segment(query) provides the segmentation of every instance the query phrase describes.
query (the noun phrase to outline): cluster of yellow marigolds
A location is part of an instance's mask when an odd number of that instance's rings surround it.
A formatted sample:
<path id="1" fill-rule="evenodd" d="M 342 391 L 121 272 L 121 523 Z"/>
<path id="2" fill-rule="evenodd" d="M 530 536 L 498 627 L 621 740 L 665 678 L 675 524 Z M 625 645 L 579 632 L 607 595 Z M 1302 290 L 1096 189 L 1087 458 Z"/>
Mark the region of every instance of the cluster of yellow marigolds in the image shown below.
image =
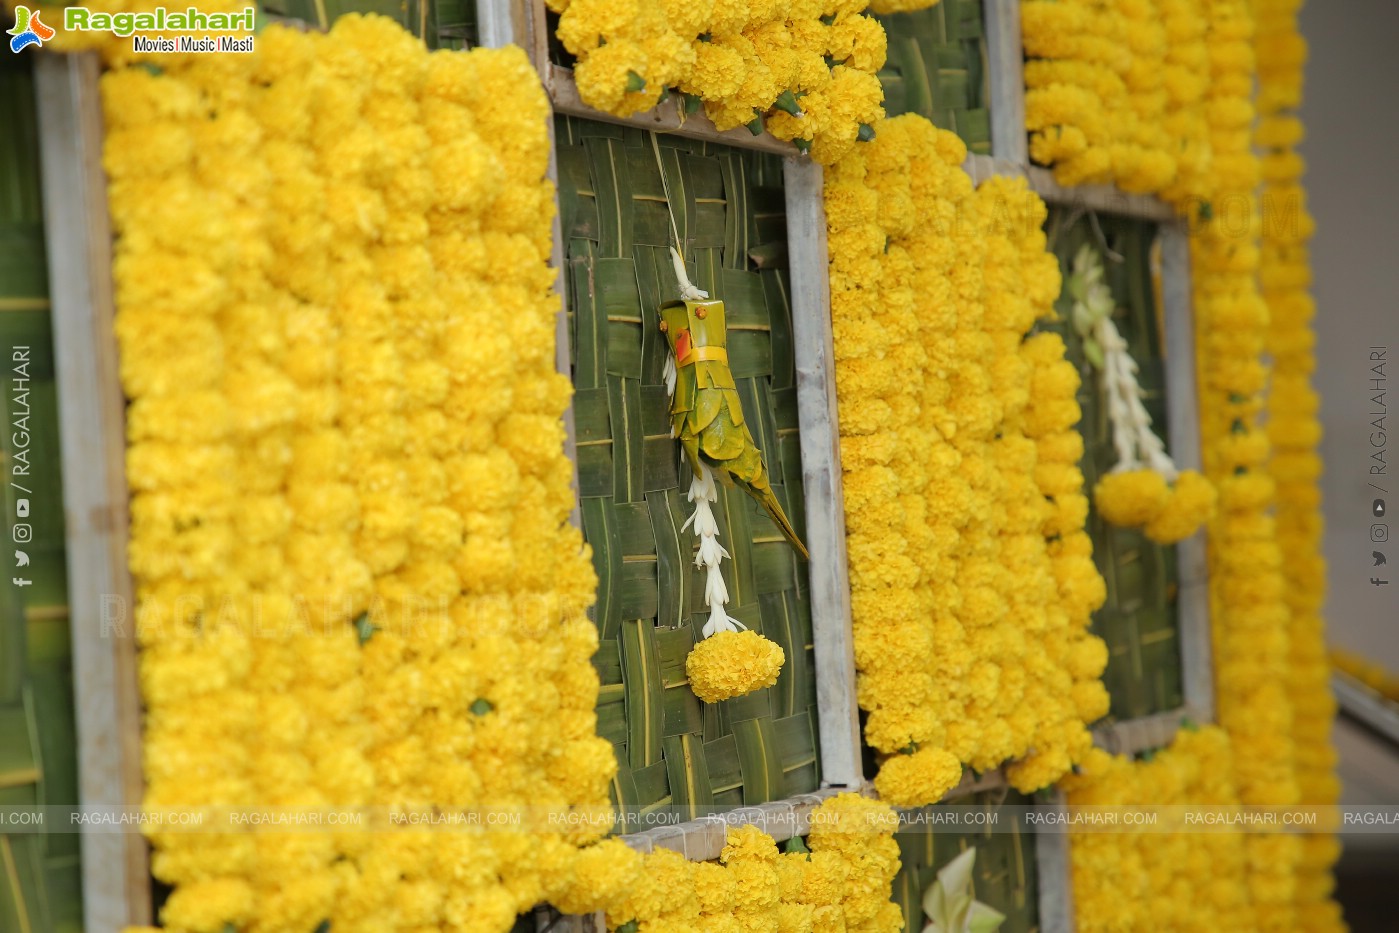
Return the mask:
<path id="1" fill-rule="evenodd" d="M 1122 527 L 1140 527 L 1148 538 L 1159 543 L 1176 543 L 1194 534 L 1214 514 L 1216 497 L 1213 485 L 1197 471 L 1184 471 L 1172 483 L 1153 469 L 1139 469 L 1109 474 L 1098 481 L 1093 490 L 1095 504 L 1105 520 Z"/>
<path id="2" fill-rule="evenodd" d="M 1315 309 L 1309 290 L 1311 272 L 1307 243 L 1314 231 L 1301 181 L 1304 165 L 1296 150 L 1304 131 L 1296 112 L 1301 103 L 1306 44 L 1298 29 L 1296 0 L 1260 0 L 1255 4 L 1259 118 L 1253 139 L 1260 156 L 1262 187 L 1259 277 L 1268 312 L 1267 352 L 1273 361 L 1268 399 L 1267 433 L 1273 450 L 1268 469 L 1277 486 L 1276 505 L 1277 536 L 1289 584 L 1283 594 L 1290 614 L 1288 691 L 1292 701 L 1294 761 L 1300 804 L 1335 804 L 1340 793 L 1335 773 L 1336 755 L 1328 737 L 1335 711 L 1321 617 L 1326 571 L 1321 549 L 1319 398 L 1311 386 L 1315 335 L 1311 325 Z M 1328 899 L 1333 884 L 1330 869 L 1337 856 L 1335 839 L 1310 834 L 1302 839 L 1296 879 L 1297 927 L 1322 930 L 1339 928 L 1335 904 Z"/>
<path id="3" fill-rule="evenodd" d="M 549 0 L 550 7 L 561 13 L 558 37 L 577 60 L 575 77 L 581 100 L 597 109 L 622 116 L 651 108 L 677 88 L 689 112 L 702 104 L 717 128 L 724 130 L 746 125 L 795 142 L 827 165 L 849 150 L 883 115 L 882 90 L 876 73 L 885 62 L 886 38 L 882 25 L 863 13 L 867 0 L 705 0 L 665 0 Z"/>
<path id="4" fill-rule="evenodd" d="M 1204 103 L 1210 82 L 1210 51 L 1205 39 L 1210 20 L 1200 0 L 1027 0 L 1022 6 L 1022 30 L 1026 56 L 1026 114 L 1031 156 L 1039 163 L 1052 165 L 1063 184 L 1114 182 L 1127 191 L 1160 193 L 1179 201 L 1201 197 L 1209 188 L 1214 167 Z"/>
<path id="5" fill-rule="evenodd" d="M 260 34 L 255 56 L 176 56 L 103 76 L 122 382 L 129 397 L 130 564 L 136 582 L 148 806 L 542 809 L 606 817 L 614 753 L 596 734 L 595 626 L 585 617 L 596 583 L 577 532 L 566 525 L 572 497 L 560 423 L 570 386 L 554 371 L 547 102 L 521 49 L 431 54 L 390 20 L 347 16 L 327 35 L 271 27 Z M 175 888 L 161 914 L 166 929 L 189 933 L 312 930 L 501 930 L 566 884 L 578 846 L 606 828 L 605 818 L 551 831 L 154 834 L 153 874 Z"/>
<path id="6" fill-rule="evenodd" d="M 1080 380 L 1057 335 L 1025 336 L 1037 319 L 1050 314 L 1061 284 L 1058 264 L 1045 248 L 1045 206 L 1023 183 L 996 178 L 976 188 L 961 166 L 967 152 L 959 138 L 914 115 L 880 122 L 874 141 L 853 150 L 828 175 L 826 188 L 833 325 L 859 702 L 869 713 L 865 740 L 884 757 L 875 784 L 882 798 L 901 805 L 931 804 L 960 779 L 962 762 L 985 772 L 1012 758 L 1011 779 L 1021 789 L 1041 788 L 1061 776 L 1092 744 L 1084 724 L 1106 713 L 1108 698 L 1098 678 L 1107 660 L 1103 642 L 1086 631 L 1090 615 L 1106 596 L 1083 527 L 1089 509 L 1078 464 L 1083 452 L 1075 394 Z"/>
<path id="7" fill-rule="evenodd" d="M 1064 778 L 1076 802 L 1320 803 L 1335 799 L 1319 612 L 1321 598 L 1306 238 L 1296 116 L 1302 56 L 1293 0 L 1029 0 L 1023 6 L 1031 154 L 1068 182 L 1105 181 L 1169 198 L 1191 219 L 1205 474 L 1219 499 L 1208 533 L 1220 728 L 1186 732 L 1150 764 L 1096 752 L 1086 725 L 1106 713 L 1105 646 L 1087 628 L 1105 593 L 1087 538 L 1077 373 L 1057 336 L 1033 331 L 1061 291 L 1058 263 L 1045 247 L 1045 205 L 1019 180 L 971 181 L 961 140 L 915 115 L 884 120 L 878 80 L 886 39 L 861 2 L 564 0 L 559 27 L 584 101 L 618 115 L 647 108 L 674 87 L 724 129 L 757 121 L 827 165 L 830 277 L 858 689 L 883 804 L 846 794 L 817 809 L 808 845 L 784 852 L 752 826 L 732 832 L 719 864 L 602 841 L 614 752 L 596 733 L 592 569 L 567 515 L 573 503 L 559 420 L 570 388 L 554 370 L 547 100 L 520 49 L 431 54 L 387 19 L 343 17 L 328 35 L 266 28 L 252 56 L 165 56 L 137 68 L 111 49 L 103 87 L 123 386 L 129 398 L 129 469 L 149 806 L 533 809 L 581 817 L 517 831 L 153 834 L 155 875 L 174 887 L 161 922 L 185 933 L 394 930 L 502 931 L 535 903 L 607 913 L 611 928 L 893 933 L 903 920 L 888 894 L 899 863 L 891 805 L 931 804 L 971 769 L 1005 767 L 1014 786 L 1032 791 Z M 1335 929 L 1327 837 L 1078 837 L 1072 854 L 1083 929 L 1200 928 L 1198 907 L 1225 929 Z M 1276 362 L 1272 417 L 1262 431 L 1265 349 Z M 720 669 L 696 691 L 727 689 Z M 1263 118 L 1253 133 L 1255 74 Z"/>
<path id="8" fill-rule="evenodd" d="M 842 794 L 825 801 L 812 812 L 809 837 L 780 853 L 772 838 L 751 824 L 730 830 L 719 863 L 690 861 L 678 852 L 662 848 L 642 857 L 617 840 L 608 840 L 580 854 L 573 885 L 557 903 L 565 911 L 605 910 L 609 929 L 624 927 L 643 933 L 688 930 L 719 933 L 897 933 L 903 921 L 901 908 L 890 900 L 891 885 L 900 865 L 899 848 L 893 837 L 899 821 L 893 808 L 854 794 Z"/>
<path id="9" fill-rule="evenodd" d="M 1306 240 L 1312 231 L 1300 184 L 1298 105 L 1305 46 L 1297 32 L 1295 0 L 1115 0 L 1108 2 L 1027 2 L 1023 22 L 1027 54 L 1039 60 L 1027 69 L 1027 114 L 1034 158 L 1051 163 L 1064 181 L 1109 181 L 1170 199 L 1190 220 L 1205 474 L 1219 492 L 1218 515 L 1209 526 L 1211 609 L 1219 719 L 1230 740 L 1236 796 L 1244 805 L 1335 802 L 1334 754 L 1326 738 L 1332 713 L 1319 615 L 1324 569 L 1318 556 L 1319 516 L 1316 397 L 1310 386 L 1312 332 Z M 1329 899 L 1335 842 L 1321 834 L 1298 837 L 1247 837 L 1248 891 L 1259 929 L 1339 929 L 1339 911 Z M 1159 121 L 1177 154 L 1175 172 L 1149 176 L 1121 155 L 1112 119 L 1096 123 L 1084 99 L 1114 99 L 1114 81 L 1160 71 L 1171 103 Z M 1178 22 L 1182 41 L 1144 47 L 1140 35 L 1113 51 L 1102 40 L 1154 7 L 1165 23 Z M 1181 54 L 1197 64 L 1198 91 L 1168 66 Z M 1274 361 L 1268 430 L 1259 425 L 1269 379 L 1265 351 Z"/>
<path id="10" fill-rule="evenodd" d="M 1258 929 L 1247 890 L 1237 882 L 1249 872 L 1243 834 L 1232 832 L 1174 832 L 1118 833 L 1103 831 L 1074 836 L 1071 857 L 1077 927 L 1083 933 L 1137 930 L 1251 930 Z M 1137 762 L 1094 749 L 1075 774 L 1064 778 L 1063 785 L 1070 806 L 1097 807 L 1137 806 L 1170 807 L 1174 805 L 1227 806 L 1239 804 L 1232 779 L 1232 756 L 1230 738 L 1217 727 L 1180 731 L 1172 745 L 1147 762 Z"/>

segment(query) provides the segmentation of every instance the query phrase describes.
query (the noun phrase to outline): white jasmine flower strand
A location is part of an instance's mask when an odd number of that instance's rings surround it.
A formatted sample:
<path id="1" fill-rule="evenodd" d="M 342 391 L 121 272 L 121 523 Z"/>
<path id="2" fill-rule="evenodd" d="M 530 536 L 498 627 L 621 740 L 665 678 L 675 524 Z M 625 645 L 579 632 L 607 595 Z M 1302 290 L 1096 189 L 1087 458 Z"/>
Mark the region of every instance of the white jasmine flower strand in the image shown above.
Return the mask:
<path id="1" fill-rule="evenodd" d="M 1143 403 L 1143 392 L 1138 381 L 1138 365 L 1131 355 L 1128 345 L 1111 319 L 1115 305 L 1104 278 L 1105 271 L 1100 256 L 1086 244 L 1075 257 L 1068 288 L 1074 297 L 1073 325 L 1084 339 L 1085 355 L 1102 373 L 1118 461 L 1111 472 L 1127 472 L 1145 467 L 1174 482 L 1179 472 L 1173 461 L 1165 452 L 1163 443 L 1152 427 L 1152 420 Z"/>

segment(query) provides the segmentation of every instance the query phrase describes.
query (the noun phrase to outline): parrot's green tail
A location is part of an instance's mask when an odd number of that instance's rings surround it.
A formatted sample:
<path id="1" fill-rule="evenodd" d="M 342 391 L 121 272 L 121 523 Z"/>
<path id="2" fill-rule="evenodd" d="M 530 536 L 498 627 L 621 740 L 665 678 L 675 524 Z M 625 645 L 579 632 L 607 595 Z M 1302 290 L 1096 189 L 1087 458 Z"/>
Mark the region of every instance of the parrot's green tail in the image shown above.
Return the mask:
<path id="1" fill-rule="evenodd" d="M 757 501 L 762 508 L 772 519 L 792 546 L 799 552 L 803 559 L 809 560 L 808 550 L 798 537 L 793 527 L 775 496 L 770 485 L 760 488 L 735 477 L 735 482 Z"/>

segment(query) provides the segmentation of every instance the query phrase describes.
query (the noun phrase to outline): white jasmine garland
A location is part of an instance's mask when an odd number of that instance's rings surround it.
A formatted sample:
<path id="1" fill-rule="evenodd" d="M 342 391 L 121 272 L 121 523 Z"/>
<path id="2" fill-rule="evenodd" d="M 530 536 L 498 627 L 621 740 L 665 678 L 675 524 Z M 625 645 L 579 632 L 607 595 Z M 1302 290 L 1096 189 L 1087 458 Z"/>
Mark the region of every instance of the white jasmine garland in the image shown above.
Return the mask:
<path id="1" fill-rule="evenodd" d="M 1073 325 L 1083 339 L 1085 355 L 1102 373 L 1118 461 L 1111 472 L 1124 472 L 1146 468 L 1158 473 L 1170 483 L 1178 477 L 1178 470 L 1152 426 L 1151 418 L 1142 401 L 1143 393 L 1137 378 L 1138 365 L 1131 355 L 1127 344 L 1111 319 L 1115 304 L 1105 281 L 1102 260 L 1092 247 L 1085 243 L 1075 256 L 1067 288 L 1074 298 Z"/>
<path id="2" fill-rule="evenodd" d="M 731 555 L 717 540 L 718 527 L 711 505 L 718 497 L 713 472 L 702 462 L 693 474 L 687 498 L 696 507 L 682 527 L 682 531 L 693 526 L 700 543 L 694 566 L 706 568 L 705 601 L 710 608 L 710 619 L 702 628 L 702 637 L 706 638 L 718 632 L 727 631 L 735 632 L 747 627 L 728 615 L 724 608 L 729 598 L 720 567 L 721 561 Z M 674 246 L 670 250 L 682 300 L 704 300 L 709 295 L 695 287 L 689 280 L 682 258 Z M 669 396 L 674 394 L 677 375 L 674 357 L 668 354 L 663 374 Z"/>

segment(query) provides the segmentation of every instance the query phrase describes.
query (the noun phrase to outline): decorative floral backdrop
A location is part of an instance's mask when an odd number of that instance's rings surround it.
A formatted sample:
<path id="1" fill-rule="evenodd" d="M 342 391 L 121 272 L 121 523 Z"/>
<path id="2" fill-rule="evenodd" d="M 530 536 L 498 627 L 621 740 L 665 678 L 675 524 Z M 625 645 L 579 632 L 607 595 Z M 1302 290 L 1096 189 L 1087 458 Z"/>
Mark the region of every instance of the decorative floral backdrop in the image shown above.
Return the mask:
<path id="1" fill-rule="evenodd" d="M 539 806 L 604 817 L 613 752 L 596 735 L 590 562 L 566 516 L 573 503 L 559 420 L 569 387 L 554 371 L 547 102 L 521 50 L 431 54 L 387 20 L 347 16 L 327 35 L 266 28 L 254 56 L 163 56 L 131 65 L 122 43 L 106 42 L 103 85 L 123 385 L 129 398 L 129 469 L 149 806 Z M 1061 288 L 1042 230 L 1044 204 L 1017 181 L 970 182 L 962 142 L 917 116 L 884 120 L 877 80 L 885 38 L 860 5 L 634 5 L 616 0 L 572 0 L 559 20 L 584 99 L 617 114 L 644 109 L 670 88 L 721 126 L 765 127 L 826 164 L 832 300 L 860 701 L 880 764 L 875 791 L 895 805 L 934 802 L 962 773 L 1003 765 L 1021 790 L 1063 783 L 1077 801 L 1315 803 L 1335 800 L 1321 631 L 1316 401 L 1309 386 L 1311 313 L 1296 110 L 1304 55 L 1294 0 L 1034 0 L 1023 4 L 1030 153 L 1067 183 L 1106 182 L 1168 199 L 1191 224 L 1205 472 L 1220 496 L 1209 539 L 1219 727 L 1185 732 L 1152 763 L 1095 751 L 1085 726 L 1105 711 L 1102 644 L 1085 629 L 1103 594 L 1087 538 L 1075 374 L 1054 335 L 1028 335 Z M 820 811 L 856 823 L 783 854 L 756 829 L 733 833 L 720 866 L 660 853 L 642 858 L 593 828 L 510 833 L 153 834 L 155 876 L 174 886 L 161 923 L 176 931 L 504 929 L 536 902 L 607 912 L 610 926 L 892 931 L 901 913 L 888 900 L 898 856 L 887 804 L 845 795 Z M 1073 846 L 1080 927 L 1190 929 L 1210 914 L 1229 929 L 1337 929 L 1327 836 L 1245 835 L 1192 847 L 1183 837 L 1150 849 L 1128 836 L 1080 837 Z M 1108 866 L 1147 914 L 1103 888 Z M 1179 907 L 1209 877 L 1198 913 Z"/>

